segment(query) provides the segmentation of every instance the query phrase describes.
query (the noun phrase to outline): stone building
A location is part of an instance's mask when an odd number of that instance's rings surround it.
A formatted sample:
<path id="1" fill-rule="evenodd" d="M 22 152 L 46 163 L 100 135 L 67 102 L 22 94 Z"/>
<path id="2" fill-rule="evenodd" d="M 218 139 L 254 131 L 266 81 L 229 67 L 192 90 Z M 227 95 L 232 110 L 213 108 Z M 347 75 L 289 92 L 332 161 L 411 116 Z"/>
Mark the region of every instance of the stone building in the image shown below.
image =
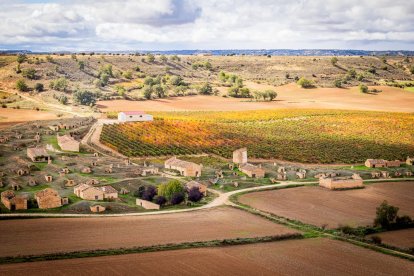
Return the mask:
<path id="1" fill-rule="evenodd" d="M 39 209 L 47 209 L 61 207 L 62 205 L 62 198 L 61 198 L 56 190 L 49 188 L 47 188 L 43 190 L 35 193 L 35 198 L 37 202 Z"/>
<path id="2" fill-rule="evenodd" d="M 196 181 L 190 181 L 185 184 L 185 187 L 188 192 L 189 191 L 194 187 L 197 187 L 201 193 L 205 196 L 207 196 L 207 185 L 205 185 Z"/>
<path id="3" fill-rule="evenodd" d="M 68 135 L 65 135 L 61 136 L 57 135 L 57 139 L 59 147 L 64 151 L 79 152 L 80 144 L 81 143 L 75 140 L 75 139 Z"/>
<path id="4" fill-rule="evenodd" d="M 244 173 L 250 177 L 255 178 L 263 178 L 265 175 L 265 170 L 259 166 L 254 165 L 252 164 L 246 163 L 244 164 L 240 164 L 239 166 L 239 170 Z"/>
<path id="5" fill-rule="evenodd" d="M 397 160 L 389 161 L 390 160 L 378 159 L 367 159 L 365 162 L 365 166 L 371 168 L 376 168 L 395 167 L 400 167 L 401 165 L 401 161 Z"/>
<path id="6" fill-rule="evenodd" d="M 247 148 L 241 148 L 234 151 L 233 152 L 233 163 L 238 164 L 246 164 L 248 161 L 247 152 Z"/>
<path id="7" fill-rule="evenodd" d="M 145 200 L 137 198 L 136 201 L 136 205 L 143 207 L 145 209 L 155 210 L 159 210 L 160 209 L 160 205 L 157 204 L 150 201 Z"/>
<path id="8" fill-rule="evenodd" d="M 27 148 L 27 155 L 32 161 L 33 162 L 47 162 L 50 157 L 45 148 L 37 147 L 33 148 Z"/>
<path id="9" fill-rule="evenodd" d="M 90 208 L 91 212 L 95 213 L 102 212 L 103 212 L 107 209 L 104 206 L 100 205 L 94 205 L 90 206 Z"/>
<path id="10" fill-rule="evenodd" d="M 7 191 L 2 192 L 0 198 L 1 196 L 1 201 L 6 208 L 12 211 L 17 210 L 25 210 L 28 208 L 27 205 L 27 198 L 23 196 L 16 196 L 14 192 L 10 190 L 5 190 Z"/>
<path id="11" fill-rule="evenodd" d="M 86 184 L 80 184 L 74 188 L 74 193 L 79 197 L 86 200 L 99 200 L 110 199 L 114 199 L 118 198 L 118 191 L 111 186 L 94 187 L 90 185 Z"/>
<path id="12" fill-rule="evenodd" d="M 359 174 L 354 174 L 350 177 L 323 177 L 319 178 L 319 185 L 326 188 L 331 189 L 343 189 L 356 188 L 363 187 L 363 181 Z"/>
<path id="13" fill-rule="evenodd" d="M 412 166 L 414 163 L 414 158 L 410 158 L 409 155 L 406 160 L 406 165 Z"/>
<path id="14" fill-rule="evenodd" d="M 165 161 L 165 168 L 179 171 L 181 176 L 197 177 L 201 176 L 201 172 L 202 166 L 203 165 L 181 160 L 176 158 L 177 157 L 173 157 Z"/>

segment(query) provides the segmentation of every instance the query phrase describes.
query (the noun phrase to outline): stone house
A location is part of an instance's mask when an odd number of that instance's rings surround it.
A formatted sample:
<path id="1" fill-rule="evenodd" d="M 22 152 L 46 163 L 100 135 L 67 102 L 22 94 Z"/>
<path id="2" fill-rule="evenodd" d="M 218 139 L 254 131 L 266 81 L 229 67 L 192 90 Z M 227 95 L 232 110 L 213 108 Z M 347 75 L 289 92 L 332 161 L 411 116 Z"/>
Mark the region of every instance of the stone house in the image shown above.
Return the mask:
<path id="1" fill-rule="evenodd" d="M 159 171 L 157 167 L 153 166 L 149 166 L 149 167 L 140 168 L 135 171 L 136 176 L 137 175 L 146 176 L 152 174 L 157 174 Z"/>
<path id="2" fill-rule="evenodd" d="M 201 163 L 200 165 L 195 163 L 181 160 L 176 158 L 177 157 L 173 157 L 165 161 L 165 168 L 179 171 L 181 176 L 197 177 L 201 176 L 201 171 L 202 167 Z"/>
<path id="3" fill-rule="evenodd" d="M 28 208 L 27 205 L 27 198 L 22 196 L 16 196 L 14 192 L 10 190 L 5 190 L 7 191 L 2 192 L 0 196 L 1 197 L 1 201 L 6 208 L 12 211 L 15 210 L 25 210 Z"/>
<path id="4" fill-rule="evenodd" d="M 287 180 L 287 173 L 285 172 L 281 173 L 278 173 L 277 176 L 277 180 Z"/>
<path id="5" fill-rule="evenodd" d="M 305 179 L 306 177 L 306 170 L 302 169 L 300 169 L 297 173 L 296 171 L 296 176 L 300 179 Z"/>
<path id="6" fill-rule="evenodd" d="M 86 184 L 80 184 L 74 188 L 74 193 L 79 197 L 86 200 L 99 200 L 110 199 L 114 199 L 118 198 L 118 191 L 111 186 L 94 187 L 90 185 Z"/>
<path id="7" fill-rule="evenodd" d="M 350 177 L 323 177 L 319 178 L 319 186 L 321 186 L 330 189 L 343 189 L 356 188 L 363 187 L 363 181 L 359 174 L 354 174 Z"/>
<path id="8" fill-rule="evenodd" d="M 91 212 L 96 213 L 103 212 L 107 209 L 104 206 L 100 205 L 94 205 L 90 206 L 90 208 Z"/>
<path id="9" fill-rule="evenodd" d="M 160 205 L 157 204 L 150 201 L 145 200 L 137 198 L 136 201 L 136 205 L 143 207 L 145 209 L 155 210 L 159 210 L 160 209 Z"/>
<path id="10" fill-rule="evenodd" d="M 412 166 L 414 163 L 414 158 L 410 158 L 409 155 L 406 160 L 406 165 Z"/>
<path id="11" fill-rule="evenodd" d="M 28 182 L 28 185 L 32 187 L 37 185 L 37 183 L 35 179 L 34 178 L 30 178 Z"/>
<path id="12" fill-rule="evenodd" d="M 39 209 L 47 209 L 61 207 L 62 205 L 62 199 L 59 195 L 57 191 L 51 188 L 47 188 L 43 190 L 35 193 L 35 198 L 37 202 Z"/>
<path id="13" fill-rule="evenodd" d="M 18 167 L 15 171 L 15 173 L 19 176 L 29 175 L 30 174 L 30 170 L 29 168 L 21 167 L 19 169 Z"/>
<path id="14" fill-rule="evenodd" d="M 201 193 L 205 196 L 207 196 L 207 185 L 205 185 L 196 181 L 190 181 L 185 184 L 185 189 L 186 187 L 187 192 L 191 190 L 193 187 L 197 187 Z"/>
<path id="15" fill-rule="evenodd" d="M 53 181 L 53 177 L 50 175 L 45 175 L 45 178 L 46 182 L 52 182 Z"/>
<path id="16" fill-rule="evenodd" d="M 117 199 L 118 197 L 118 191 L 111 186 L 107 185 L 105 186 L 99 187 L 104 193 L 104 198 L 107 199 Z"/>
<path id="17" fill-rule="evenodd" d="M 249 163 L 244 163 L 246 164 L 240 164 L 239 166 L 239 170 L 247 175 L 252 178 L 263 178 L 265 175 L 265 170 L 259 166 L 254 165 Z"/>
<path id="18" fill-rule="evenodd" d="M 247 148 L 241 148 L 234 151 L 233 152 L 233 163 L 238 164 L 246 164 L 248 161 L 247 152 Z"/>
<path id="19" fill-rule="evenodd" d="M 376 168 L 395 167 L 400 167 L 401 165 L 401 161 L 397 160 L 389 161 L 390 160 L 378 159 L 367 159 L 365 162 L 365 166 L 368 167 L 372 168 Z"/>
<path id="20" fill-rule="evenodd" d="M 381 172 L 377 171 L 375 172 L 371 172 L 371 178 L 377 178 L 381 177 Z"/>
<path id="21" fill-rule="evenodd" d="M 80 146 L 80 142 L 76 141 L 75 139 L 68 135 L 65 135 L 61 136 L 57 135 L 57 139 L 59 147 L 64 151 L 79 152 Z"/>
<path id="22" fill-rule="evenodd" d="M 37 147 L 33 148 L 27 148 L 27 157 L 31 159 L 33 163 L 34 162 L 47 162 L 50 157 L 45 148 Z"/>
<path id="23" fill-rule="evenodd" d="M 86 167 L 82 168 L 81 172 L 87 174 L 93 173 L 92 172 L 92 171 L 90 167 Z"/>

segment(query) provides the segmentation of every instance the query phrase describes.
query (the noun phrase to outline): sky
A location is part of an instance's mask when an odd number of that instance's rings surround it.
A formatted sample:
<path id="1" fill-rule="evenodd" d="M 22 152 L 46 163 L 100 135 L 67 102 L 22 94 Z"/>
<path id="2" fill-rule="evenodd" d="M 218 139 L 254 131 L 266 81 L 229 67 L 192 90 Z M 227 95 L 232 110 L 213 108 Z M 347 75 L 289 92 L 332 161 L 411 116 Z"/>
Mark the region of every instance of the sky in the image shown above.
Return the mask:
<path id="1" fill-rule="evenodd" d="M 213 49 L 350 49 L 373 50 L 414 50 L 414 0 L 215 0 L 127 0 L 123 1 L 107 0 L 94 1 L 90 0 L 0 0 L 0 49 L 13 49 L 39 51 L 99 51 Z"/>

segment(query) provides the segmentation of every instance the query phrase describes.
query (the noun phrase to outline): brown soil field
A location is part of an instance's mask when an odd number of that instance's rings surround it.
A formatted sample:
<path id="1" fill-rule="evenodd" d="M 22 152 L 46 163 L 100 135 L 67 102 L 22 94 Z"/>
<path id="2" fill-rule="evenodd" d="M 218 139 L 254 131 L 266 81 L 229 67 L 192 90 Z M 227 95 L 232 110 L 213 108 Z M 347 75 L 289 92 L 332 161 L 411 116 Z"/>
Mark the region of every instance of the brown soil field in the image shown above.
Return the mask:
<path id="1" fill-rule="evenodd" d="M 261 210 L 285 217 L 301 221 L 305 223 L 321 226 L 326 225 L 331 228 L 335 228 L 340 225 L 359 226 L 371 225 L 375 216 L 376 209 L 385 199 L 390 204 L 400 208 L 399 215 L 405 215 L 414 216 L 414 182 L 391 182 L 387 183 L 379 183 L 367 185 L 364 189 L 359 189 L 340 191 L 333 191 L 325 189 L 321 187 L 304 187 L 258 192 L 243 195 L 239 198 L 240 202 Z"/>
<path id="2" fill-rule="evenodd" d="M 277 100 L 270 102 L 257 102 L 244 99 L 228 98 L 216 96 L 195 96 L 177 97 L 147 101 L 131 101 L 125 100 L 99 101 L 98 106 L 103 112 L 114 111 L 129 111 L 134 110 L 157 111 L 189 111 L 193 110 L 208 111 L 228 111 L 253 110 L 283 108 L 312 108 L 335 109 L 358 110 L 383 111 L 414 112 L 414 93 L 408 92 L 399 88 L 383 86 L 376 86 L 375 88 L 383 91 L 375 95 L 373 94 L 364 94 L 359 92 L 358 87 L 346 88 L 325 88 L 303 89 L 293 83 L 278 87 L 250 82 L 246 82 L 246 86 L 255 89 L 263 90 L 266 89 L 274 89 L 278 94 Z"/>
<path id="3" fill-rule="evenodd" d="M 149 216 L 88 218 L 54 218 L 19 220 L 7 220 L 0 223 L 0 239 L 0 256 L 28 255 L 85 250 L 104 249 L 155 245 L 196 241 L 206 241 L 219 239 L 268 236 L 292 233 L 298 232 L 243 211 L 228 207 L 220 207 L 211 209 L 191 212 Z"/>
<path id="4" fill-rule="evenodd" d="M 369 275 L 414 275 L 414 263 L 401 259 L 338 241 L 325 239 L 308 239 L 304 240 L 293 240 L 276 242 L 214 248 L 205 248 L 123 255 L 27 263 L 0 265 L 0 273 L 6 275 L 114 275 L 233 275 Z"/>
<path id="5" fill-rule="evenodd" d="M 382 233 L 378 234 L 375 234 L 375 236 L 379 236 L 382 240 L 382 243 L 398 247 L 407 249 L 410 248 L 414 248 L 414 228 L 410 228 L 412 229 L 407 229 L 392 231 Z M 369 235 L 372 236 L 374 235 Z"/>
<path id="6" fill-rule="evenodd" d="M 24 109 L 9 109 L 1 108 L 0 111 L 0 128 L 7 127 L 11 125 L 19 123 L 28 121 L 41 120 L 46 120 L 57 119 L 57 115 L 52 113 L 41 111 L 30 110 Z"/>

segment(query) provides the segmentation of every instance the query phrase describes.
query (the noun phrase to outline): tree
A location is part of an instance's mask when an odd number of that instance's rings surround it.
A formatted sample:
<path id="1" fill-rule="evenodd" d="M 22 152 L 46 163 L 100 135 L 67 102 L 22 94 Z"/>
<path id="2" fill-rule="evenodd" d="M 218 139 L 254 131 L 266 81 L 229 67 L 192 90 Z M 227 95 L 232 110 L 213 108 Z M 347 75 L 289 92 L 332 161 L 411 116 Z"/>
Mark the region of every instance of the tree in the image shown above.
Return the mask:
<path id="1" fill-rule="evenodd" d="M 334 86 L 338 88 L 341 88 L 342 86 L 342 81 L 339 79 L 338 79 L 334 81 Z"/>
<path id="2" fill-rule="evenodd" d="M 18 54 L 17 59 L 16 59 L 18 63 L 19 64 L 20 64 L 27 60 L 27 56 L 24 54 Z"/>
<path id="3" fill-rule="evenodd" d="M 78 61 L 78 65 L 79 69 L 83 71 L 85 67 L 85 65 L 84 61 Z"/>
<path id="4" fill-rule="evenodd" d="M 147 76 L 144 80 L 144 84 L 147 85 L 154 85 L 155 83 L 154 79 L 151 77 Z"/>
<path id="5" fill-rule="evenodd" d="M 368 87 L 366 85 L 362 84 L 360 84 L 359 87 L 360 92 L 363 93 L 367 93 L 368 91 Z"/>
<path id="6" fill-rule="evenodd" d="M 36 78 L 36 70 L 33 68 L 26 68 L 28 69 L 23 69 L 22 72 L 22 76 L 32 80 Z"/>
<path id="7" fill-rule="evenodd" d="M 106 74 L 110 77 L 113 77 L 112 65 L 111 64 L 107 64 L 105 65 L 100 67 L 99 72 L 99 76 L 103 75 L 101 74 Z"/>
<path id="8" fill-rule="evenodd" d="M 76 102 L 82 105 L 94 105 L 96 102 L 96 94 L 92 92 L 85 90 L 77 90 L 73 95 L 75 102 Z"/>
<path id="9" fill-rule="evenodd" d="M 153 87 L 156 94 L 158 98 L 164 98 L 165 96 L 165 90 L 163 86 L 159 84 L 158 84 Z"/>
<path id="10" fill-rule="evenodd" d="M 193 202 L 197 202 L 201 200 L 203 196 L 203 195 L 200 191 L 198 187 L 193 187 L 189 190 L 188 195 L 188 200 L 189 200 Z"/>
<path id="11" fill-rule="evenodd" d="M 167 200 L 164 196 L 157 196 L 155 200 L 156 204 L 160 205 L 161 206 L 166 205 L 164 204 L 168 201 Z"/>
<path id="12" fill-rule="evenodd" d="M 99 80 L 100 80 L 99 84 L 102 86 L 106 86 L 108 84 L 109 80 L 109 75 L 106 73 L 102 73 L 100 76 Z"/>
<path id="13" fill-rule="evenodd" d="M 198 90 L 199 94 L 206 95 L 211 95 L 213 92 L 212 86 L 207 82 L 203 84 L 198 88 Z"/>
<path id="14" fill-rule="evenodd" d="M 303 88 L 309 88 L 313 87 L 313 85 L 311 81 L 303 77 L 301 77 L 297 82 L 297 84 L 301 86 Z"/>
<path id="15" fill-rule="evenodd" d="M 68 83 L 66 78 L 62 77 L 63 78 L 60 78 L 50 82 L 49 86 L 51 87 L 49 88 L 59 91 L 66 91 L 67 86 L 68 88 Z"/>
<path id="16" fill-rule="evenodd" d="M 399 208 L 388 204 L 387 201 L 383 201 L 383 202 L 376 210 L 376 217 L 374 221 L 374 225 L 376 226 L 380 226 L 385 229 L 389 229 L 391 225 L 395 222 Z"/>
<path id="17" fill-rule="evenodd" d="M 176 205 L 177 205 L 183 202 L 185 198 L 185 196 L 183 192 L 176 192 L 178 193 L 174 193 L 171 198 L 171 204 Z"/>
<path id="18" fill-rule="evenodd" d="M 41 83 L 36 83 L 34 87 L 35 91 L 40 92 L 42 92 L 44 89 L 44 85 Z"/>
<path id="19" fill-rule="evenodd" d="M 22 91 L 20 92 L 24 92 L 28 90 L 28 86 L 27 85 L 23 79 L 21 79 L 16 82 L 16 86 L 17 90 Z"/>
<path id="20" fill-rule="evenodd" d="M 134 192 L 134 196 L 140 198 L 142 198 L 142 196 L 146 189 L 145 185 L 140 185 L 136 191 Z"/>
<path id="21" fill-rule="evenodd" d="M 164 196 L 165 197 L 169 200 L 171 200 L 173 195 L 177 193 L 183 193 L 185 189 L 184 188 L 182 184 L 177 180 L 171 180 L 170 182 L 159 185 L 158 190 L 158 195 Z"/>
<path id="22" fill-rule="evenodd" d="M 169 79 L 169 83 L 174 86 L 176 86 L 185 85 L 185 84 L 181 76 L 173 76 Z"/>
<path id="23" fill-rule="evenodd" d="M 335 65 L 337 64 L 338 60 L 338 58 L 336 57 L 332 57 L 331 60 L 332 65 L 336 66 Z"/>
<path id="24" fill-rule="evenodd" d="M 266 90 L 265 93 L 267 97 L 268 99 L 269 97 L 269 101 L 273 101 L 273 98 L 274 100 L 277 96 L 277 92 L 276 92 L 272 90 Z"/>
<path id="25" fill-rule="evenodd" d="M 152 97 L 153 92 L 153 88 L 152 85 L 149 85 L 147 86 L 144 87 L 143 95 L 144 93 L 144 98 L 148 100 L 150 100 Z"/>
<path id="26" fill-rule="evenodd" d="M 149 201 L 152 201 L 156 194 L 157 194 L 157 190 L 155 186 L 149 185 L 150 186 L 146 186 L 144 192 L 142 194 L 142 199 Z"/>
<path id="27" fill-rule="evenodd" d="M 153 63 L 155 60 L 155 56 L 153 54 L 149 53 L 148 53 L 146 58 L 149 63 Z"/>

